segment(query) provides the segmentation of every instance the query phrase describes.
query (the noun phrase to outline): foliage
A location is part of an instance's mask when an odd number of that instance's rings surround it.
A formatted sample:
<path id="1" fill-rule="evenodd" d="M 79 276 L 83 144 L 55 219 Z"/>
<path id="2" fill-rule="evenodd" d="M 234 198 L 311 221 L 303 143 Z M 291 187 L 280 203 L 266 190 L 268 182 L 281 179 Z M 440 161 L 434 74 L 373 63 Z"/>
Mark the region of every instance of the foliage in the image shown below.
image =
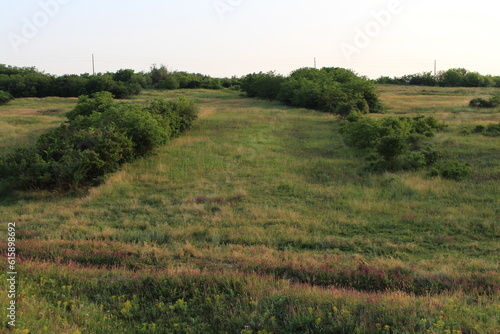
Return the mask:
<path id="1" fill-rule="evenodd" d="M 284 77 L 274 72 L 268 72 L 266 73 L 261 72 L 245 75 L 241 80 L 241 89 L 246 93 L 249 98 L 258 97 L 264 99 L 272 100 L 276 99 L 280 92 L 281 86 L 285 80 Z"/>
<path id="2" fill-rule="evenodd" d="M 0 105 L 5 104 L 13 99 L 12 95 L 10 93 L 3 91 L 0 90 Z"/>
<path id="3" fill-rule="evenodd" d="M 426 72 L 391 78 L 386 76 L 383 76 L 376 80 L 377 83 L 382 84 L 412 85 L 427 86 L 458 87 L 500 87 L 500 77 L 498 76 L 494 77 L 490 75 L 482 75 L 476 72 L 470 72 L 463 68 L 454 68 L 448 70 L 439 72 L 436 76 L 431 72 Z"/>
<path id="4" fill-rule="evenodd" d="M 366 78 L 360 77 L 350 70 L 339 68 L 323 68 L 319 70 L 312 68 L 301 68 L 291 73 L 287 78 L 272 72 L 250 74 L 241 79 L 241 89 L 250 97 L 258 97 L 271 100 L 277 99 L 284 104 L 338 114 L 345 117 L 352 112 L 382 112 L 382 106 L 379 101 L 374 84 Z"/>
<path id="5" fill-rule="evenodd" d="M 171 138 L 188 129 L 196 118 L 197 109 L 193 102 L 183 98 L 171 101 L 156 100 L 144 109 L 138 105 L 113 102 L 113 94 L 107 92 L 98 92 L 91 97 L 81 96 L 76 107 L 67 114 L 68 122 L 40 137 L 34 147 L 29 149 L 17 149 L 1 159 L 0 168 L 4 175 L 16 180 L 19 184 L 34 188 L 77 188 L 83 185 L 92 185 L 99 182 L 106 174 L 116 171 L 123 163 L 151 152 L 154 148 L 164 144 Z"/>
<path id="6" fill-rule="evenodd" d="M 469 164 L 463 163 L 456 161 L 442 161 L 444 162 L 439 162 L 434 165 L 430 172 L 430 176 L 440 176 L 444 178 L 458 181 L 462 181 L 464 179 L 470 174 L 472 170 Z"/>
<path id="7" fill-rule="evenodd" d="M 419 116 L 414 118 L 402 117 L 390 117 L 382 119 L 376 119 L 351 113 L 346 119 L 345 123 L 341 129 L 346 144 L 357 149 L 366 150 L 368 159 L 370 162 L 369 170 L 414 170 L 431 165 L 437 161 L 439 154 L 428 138 L 433 136 L 436 131 L 443 130 L 446 126 L 432 117 Z"/>
<path id="8" fill-rule="evenodd" d="M 34 68 L 24 68 L 8 67 L 4 65 L 0 65 L 0 89 L 8 92 L 16 98 L 27 97 L 45 97 L 49 96 L 72 97 L 77 97 L 83 94 L 91 94 L 102 91 L 109 91 L 117 98 L 126 98 L 140 93 L 142 87 L 133 70 L 127 69 L 120 70 L 115 73 L 110 73 L 91 75 L 86 74 L 80 75 L 64 75 L 59 77 L 39 72 Z"/>
<path id="9" fill-rule="evenodd" d="M 500 95 L 499 95 L 491 97 L 489 100 L 487 100 L 483 98 L 476 98 L 472 100 L 471 100 L 469 105 L 472 107 L 485 108 L 494 108 L 499 106 L 500 104 Z"/>
<path id="10" fill-rule="evenodd" d="M 500 136 L 500 123 L 491 123 L 486 126 L 482 125 L 477 125 L 473 130 L 474 133 L 480 133 L 486 136 L 493 137 L 495 137 Z"/>

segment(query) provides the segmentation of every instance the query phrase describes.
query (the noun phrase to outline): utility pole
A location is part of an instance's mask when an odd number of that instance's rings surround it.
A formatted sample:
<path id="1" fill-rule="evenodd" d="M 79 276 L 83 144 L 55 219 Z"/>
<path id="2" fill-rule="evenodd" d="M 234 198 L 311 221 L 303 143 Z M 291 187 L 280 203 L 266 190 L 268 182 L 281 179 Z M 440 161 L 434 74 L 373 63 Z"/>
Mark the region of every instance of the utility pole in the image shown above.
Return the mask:
<path id="1" fill-rule="evenodd" d="M 436 78 L 437 74 L 437 60 L 435 60 L 434 65 L 434 75 Z"/>
<path id="2" fill-rule="evenodd" d="M 93 75 L 95 75 L 95 67 L 94 54 L 92 54 L 92 61 Z"/>
<path id="3" fill-rule="evenodd" d="M 314 59 L 314 68 L 318 68 L 317 67 L 316 64 L 317 66 L 316 60 L 316 56 Z"/>

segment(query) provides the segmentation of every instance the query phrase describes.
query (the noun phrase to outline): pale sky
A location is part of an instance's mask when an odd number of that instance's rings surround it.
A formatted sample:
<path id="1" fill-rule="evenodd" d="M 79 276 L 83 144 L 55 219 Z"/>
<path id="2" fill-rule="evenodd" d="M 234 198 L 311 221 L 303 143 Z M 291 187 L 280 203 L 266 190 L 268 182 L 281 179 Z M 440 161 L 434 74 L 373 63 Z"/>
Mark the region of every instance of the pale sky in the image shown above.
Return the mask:
<path id="1" fill-rule="evenodd" d="M 58 75 L 92 73 L 92 54 L 95 54 L 95 72 L 115 71 L 122 68 L 130 68 L 139 71 L 148 71 L 151 64 L 163 64 L 172 70 L 197 72 L 217 77 L 239 76 L 254 72 L 274 70 L 285 75 L 300 67 L 313 66 L 316 57 L 318 67 L 345 67 L 372 78 L 402 75 L 434 70 L 434 60 L 437 60 L 438 71 L 460 66 L 484 74 L 500 75 L 500 2 L 492 0 L 355 0 L 348 1 L 302 0 L 38 0 L 0 0 L 0 63 L 17 66 L 36 66 L 39 70 Z"/>

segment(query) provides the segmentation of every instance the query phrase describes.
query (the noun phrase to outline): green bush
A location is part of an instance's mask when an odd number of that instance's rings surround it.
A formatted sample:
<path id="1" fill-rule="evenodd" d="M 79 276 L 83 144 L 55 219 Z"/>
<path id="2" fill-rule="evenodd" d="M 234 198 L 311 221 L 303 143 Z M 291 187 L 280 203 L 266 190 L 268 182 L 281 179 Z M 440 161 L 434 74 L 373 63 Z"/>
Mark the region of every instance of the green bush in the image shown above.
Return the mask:
<path id="1" fill-rule="evenodd" d="M 10 93 L 0 90 L 0 105 L 5 104 L 13 99 L 12 95 Z"/>
<path id="2" fill-rule="evenodd" d="M 469 105 L 472 107 L 483 108 L 494 108 L 499 106 L 500 104 L 500 96 L 495 96 L 487 100 L 483 98 L 476 98 L 472 100 L 471 100 Z"/>
<path id="3" fill-rule="evenodd" d="M 414 170 L 433 165 L 441 156 L 431 143 L 429 134 L 434 135 L 435 131 L 447 127 L 432 117 L 424 117 L 420 116 L 415 118 L 401 117 L 388 117 L 380 120 L 364 116 L 358 112 L 352 112 L 344 119 L 346 120 L 341 128 L 341 132 L 347 145 L 366 151 L 369 163 L 368 170 L 372 171 L 395 170 Z"/>
<path id="4" fill-rule="evenodd" d="M 492 137 L 495 137 L 500 136 L 500 123 L 494 123 L 487 125 L 484 131 L 484 135 Z"/>
<path id="5" fill-rule="evenodd" d="M 111 107 L 115 103 L 113 99 L 115 97 L 112 93 L 105 91 L 101 92 L 96 92 L 90 97 L 86 95 L 79 96 L 78 102 L 75 108 L 66 114 L 66 116 L 71 122 L 78 116 L 82 116 L 86 117 L 90 116 L 93 112 L 103 112 Z"/>
<path id="6" fill-rule="evenodd" d="M 372 118 L 367 117 L 363 117 L 354 122 L 350 122 L 344 125 L 341 130 L 345 141 L 347 145 L 360 149 L 365 149 L 372 148 L 376 147 L 382 136 L 383 128 L 379 121 Z"/>
<path id="7" fill-rule="evenodd" d="M 190 128 L 197 117 L 198 109 L 194 102 L 182 97 L 177 99 L 169 101 L 159 100 L 154 100 L 144 109 L 154 115 L 157 115 L 164 125 L 170 127 L 171 131 L 172 137 L 177 137 L 182 132 Z"/>
<path id="8" fill-rule="evenodd" d="M 138 105 L 114 102 L 109 91 L 93 94 L 93 97 L 81 96 L 75 109 L 68 113 L 68 122 L 40 137 L 33 148 L 15 150 L 0 159 L 0 170 L 4 176 L 13 180 L 18 184 L 34 188 L 56 188 L 71 189 L 95 184 L 101 181 L 106 174 L 116 171 L 123 163 L 148 153 L 157 146 L 161 145 L 190 127 L 196 118 L 197 109 L 194 103 L 183 98 L 168 102 L 160 100 L 153 101 L 149 106 L 144 108 Z"/>
<path id="9" fill-rule="evenodd" d="M 179 89 L 180 85 L 178 81 L 175 77 L 171 76 L 167 76 L 166 78 L 158 83 L 158 88 L 163 89 L 172 90 Z"/>
<path id="10" fill-rule="evenodd" d="M 306 68 L 295 70 L 282 84 L 277 99 L 286 104 L 301 107 L 334 113 L 342 116 L 346 116 L 352 112 L 368 113 L 381 112 L 383 108 L 379 100 L 374 84 L 364 77 L 360 77 L 350 70 L 339 68 L 324 68 L 320 69 Z"/>
<path id="11" fill-rule="evenodd" d="M 382 156 L 387 163 L 389 169 L 393 169 L 395 166 L 395 162 L 396 158 L 406 151 L 408 144 L 405 136 L 400 134 L 392 134 L 387 136 L 382 137 L 376 148 L 377 152 Z"/>
<path id="12" fill-rule="evenodd" d="M 470 174 L 472 170 L 470 164 L 463 163 L 456 161 L 446 161 L 444 162 L 439 162 L 434 165 L 430 172 L 430 176 L 440 176 L 444 178 L 453 180 L 460 181 L 466 178 Z"/>
<path id="13" fill-rule="evenodd" d="M 272 100 L 276 99 L 280 91 L 282 83 L 285 81 L 284 77 L 274 72 L 263 73 L 262 72 L 245 75 L 240 81 L 240 85 L 242 90 L 246 93 L 248 97 L 255 97 Z"/>

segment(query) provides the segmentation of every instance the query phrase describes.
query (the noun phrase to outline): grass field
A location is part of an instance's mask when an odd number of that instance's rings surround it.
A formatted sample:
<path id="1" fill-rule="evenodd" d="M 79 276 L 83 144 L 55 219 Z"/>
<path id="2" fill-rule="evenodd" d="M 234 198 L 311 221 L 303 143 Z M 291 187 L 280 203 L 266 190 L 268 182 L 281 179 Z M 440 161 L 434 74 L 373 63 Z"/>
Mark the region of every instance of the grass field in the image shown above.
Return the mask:
<path id="1" fill-rule="evenodd" d="M 2 183 L 2 227 L 7 232 L 7 222 L 16 222 L 18 286 L 16 333 L 453 333 L 498 333 L 500 308 L 499 198 L 500 158 L 499 138 L 470 132 L 476 126 L 500 121 L 499 109 L 474 109 L 467 106 L 472 98 L 490 96 L 499 90 L 387 86 L 378 86 L 388 112 L 371 117 L 431 115 L 451 125 L 435 138 L 445 158 L 471 163 L 474 172 L 462 182 L 428 177 L 426 171 L 373 174 L 361 172 L 365 163 L 361 154 L 345 145 L 339 132 L 340 120 L 333 115 L 282 106 L 272 102 L 243 98 L 237 92 L 199 90 L 162 92 L 147 90 L 130 102 L 142 102 L 152 98 L 186 96 L 197 101 L 202 111 L 193 128 L 152 155 L 127 165 L 100 186 L 77 193 L 64 194 L 38 191 L 19 192 Z M 42 99 L 18 99 L 0 108 L 0 151 L 33 143 L 38 135 L 64 121 L 64 113 L 77 103 L 75 99 L 50 98 Z M 0 296 L 3 311 L 9 302 L 4 283 Z M 5 282 L 6 270 L 1 270 L 0 279 Z M 2 248 L 6 249 L 6 237 L 2 237 Z"/>

